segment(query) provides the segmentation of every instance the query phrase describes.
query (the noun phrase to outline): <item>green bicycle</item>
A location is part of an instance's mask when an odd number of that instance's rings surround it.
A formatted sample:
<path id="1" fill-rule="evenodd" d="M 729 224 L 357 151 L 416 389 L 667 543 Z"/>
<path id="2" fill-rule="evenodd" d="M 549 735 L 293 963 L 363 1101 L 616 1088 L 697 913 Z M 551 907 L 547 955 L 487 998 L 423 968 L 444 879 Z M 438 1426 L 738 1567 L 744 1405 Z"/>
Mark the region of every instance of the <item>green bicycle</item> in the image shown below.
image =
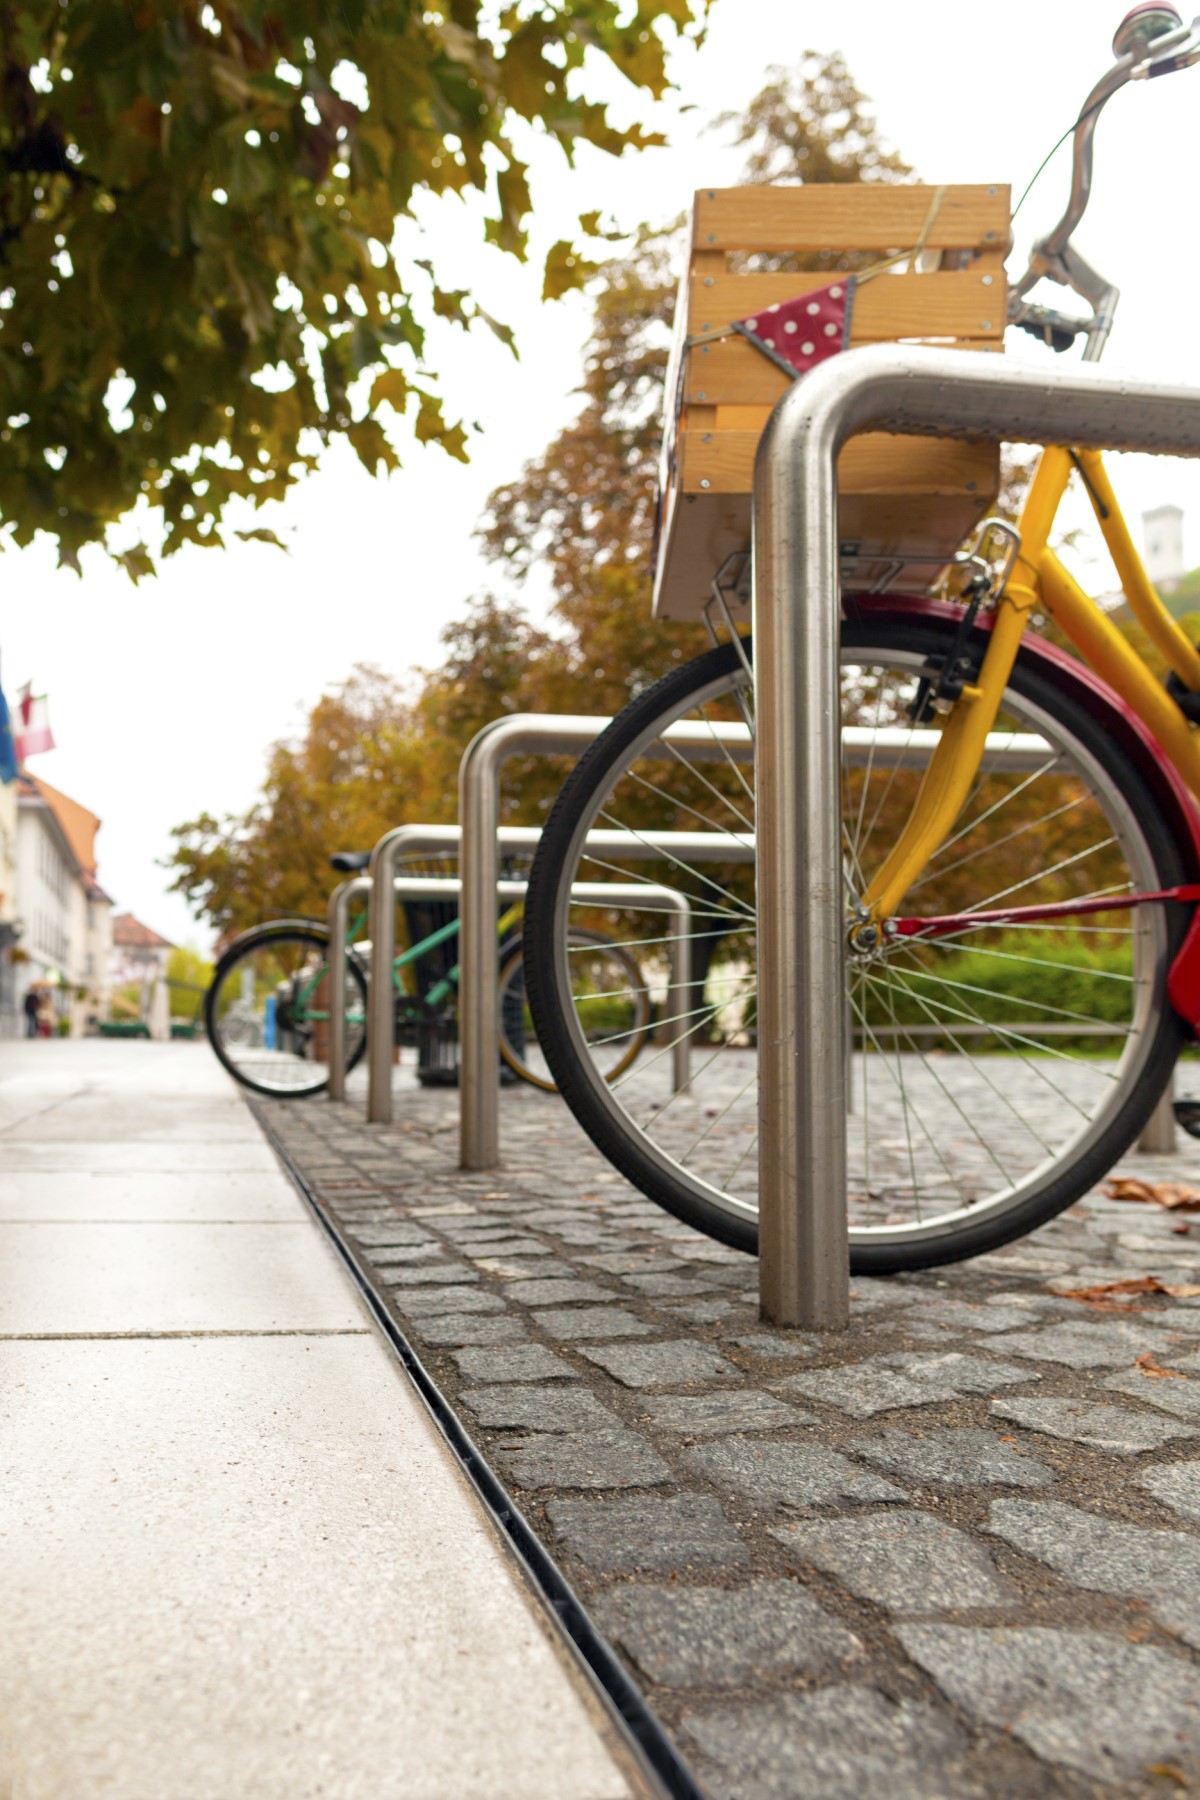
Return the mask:
<path id="1" fill-rule="evenodd" d="M 367 981 L 370 955 L 365 907 L 351 922 L 340 980 L 328 963 L 328 929 L 323 921 L 291 917 L 256 926 L 234 940 L 222 954 L 205 998 L 205 1029 L 218 1060 L 243 1087 L 272 1098 L 299 1098 L 322 1092 L 329 1082 L 329 1024 L 334 1006 L 344 1009 L 346 1073 L 358 1065 L 366 1049 Z M 457 1079 L 457 967 L 452 951 L 460 926 L 456 908 L 428 903 L 405 906 L 411 943 L 393 962 L 395 1042 L 416 1048 L 418 1080 L 424 1085 L 453 1085 Z M 615 1080 L 630 1066 L 651 1034 L 654 1012 L 650 988 L 632 953 L 591 928 L 572 929 L 570 953 L 577 1002 L 608 1080 Z M 525 905 L 518 901 L 498 919 L 501 1080 L 522 1081 L 550 1093 L 556 1090 L 532 1028 L 526 997 L 521 929 Z M 365 853 L 343 853 L 332 860 L 339 872 L 358 873 L 369 861 Z"/>

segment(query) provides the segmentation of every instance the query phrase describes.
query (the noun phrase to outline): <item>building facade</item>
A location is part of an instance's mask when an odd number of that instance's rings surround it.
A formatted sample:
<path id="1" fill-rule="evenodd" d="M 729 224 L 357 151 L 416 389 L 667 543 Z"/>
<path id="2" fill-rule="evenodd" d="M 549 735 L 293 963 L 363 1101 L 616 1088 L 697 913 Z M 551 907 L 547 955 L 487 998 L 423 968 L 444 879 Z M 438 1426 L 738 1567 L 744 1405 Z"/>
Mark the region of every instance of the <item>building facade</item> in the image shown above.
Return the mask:
<path id="1" fill-rule="evenodd" d="M 25 998 L 32 987 L 43 998 L 58 1030 L 79 1034 L 93 1021 L 107 1017 L 112 902 L 98 882 L 95 844 L 100 818 L 46 782 L 22 772 L 15 784 L 16 812 L 13 938 L 5 954 L 10 973 L 11 1004 L 0 1017 L 0 1027 L 10 1036 L 23 1031 Z"/>
<path id="2" fill-rule="evenodd" d="M 134 984 L 141 986 L 166 976 L 169 956 L 176 946 L 129 913 L 121 913 L 113 918 L 111 926 L 111 948 L 109 960 L 109 983 L 112 988 Z"/>

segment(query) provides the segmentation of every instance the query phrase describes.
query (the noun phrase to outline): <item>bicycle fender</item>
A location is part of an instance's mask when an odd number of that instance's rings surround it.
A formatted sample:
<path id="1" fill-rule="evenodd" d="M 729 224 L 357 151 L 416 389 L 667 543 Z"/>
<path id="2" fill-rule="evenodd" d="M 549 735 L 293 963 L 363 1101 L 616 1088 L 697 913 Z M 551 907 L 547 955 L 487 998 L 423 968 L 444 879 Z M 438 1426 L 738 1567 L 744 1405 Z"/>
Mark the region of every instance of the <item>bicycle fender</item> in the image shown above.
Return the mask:
<path id="1" fill-rule="evenodd" d="M 315 927 L 326 933 L 328 929 L 327 920 L 314 917 L 300 916 L 266 919 L 238 934 L 220 949 L 218 960 L 222 960 L 233 951 L 268 928 L 272 929 L 293 928 L 311 929 Z"/>
<path id="2" fill-rule="evenodd" d="M 1069 652 L 1028 632 L 1018 653 L 1091 715 L 1122 748 L 1157 801 L 1193 878 L 1200 876 L 1200 807 L 1146 724 L 1104 680 Z M 1170 1002 L 1195 1037 L 1200 1037 L 1200 911 L 1198 907 L 1169 971 L 1167 989 Z M 962 609 L 946 602 L 918 597 L 902 599 L 854 594 L 844 597 L 844 610 L 855 619 L 886 614 L 889 620 L 907 616 L 917 623 L 936 619 L 955 626 L 961 621 Z M 992 622 L 986 615 L 976 621 L 976 630 L 989 632 Z"/>

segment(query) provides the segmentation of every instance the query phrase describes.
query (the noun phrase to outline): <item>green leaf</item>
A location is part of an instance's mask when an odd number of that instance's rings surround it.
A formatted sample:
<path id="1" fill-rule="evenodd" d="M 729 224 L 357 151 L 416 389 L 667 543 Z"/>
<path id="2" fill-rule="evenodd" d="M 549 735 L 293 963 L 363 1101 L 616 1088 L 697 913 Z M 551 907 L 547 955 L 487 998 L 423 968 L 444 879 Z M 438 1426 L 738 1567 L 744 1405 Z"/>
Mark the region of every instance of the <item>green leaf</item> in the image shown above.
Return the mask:
<path id="1" fill-rule="evenodd" d="M 545 261 L 542 296 L 545 301 L 554 300 L 577 288 L 598 271 L 600 265 L 582 258 L 569 240 L 559 240 L 550 248 Z"/>

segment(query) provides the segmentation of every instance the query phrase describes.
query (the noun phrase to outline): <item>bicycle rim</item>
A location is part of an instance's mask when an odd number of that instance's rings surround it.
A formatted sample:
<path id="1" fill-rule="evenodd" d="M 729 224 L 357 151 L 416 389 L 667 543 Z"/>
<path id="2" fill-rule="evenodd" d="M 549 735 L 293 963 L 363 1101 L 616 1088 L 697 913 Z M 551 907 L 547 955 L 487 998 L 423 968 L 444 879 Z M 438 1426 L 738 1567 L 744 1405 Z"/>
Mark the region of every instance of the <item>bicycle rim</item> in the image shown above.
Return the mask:
<path id="1" fill-rule="evenodd" d="M 527 898 L 528 940 L 550 951 L 530 961 L 529 988 L 539 1035 L 561 1091 L 596 1142 L 651 1198 L 728 1243 L 753 1250 L 757 1240 L 756 943 L 752 870 L 716 862 L 628 863 L 589 854 L 588 829 L 753 830 L 753 771 L 714 742 L 706 757 L 660 749 L 667 724 L 737 721 L 751 684 L 732 645 L 667 678 L 624 711 L 576 768 L 548 822 Z M 1148 1117 L 1182 1039 L 1164 992 L 1174 922 L 1164 907 L 1017 928 L 981 924 L 929 943 L 904 940 L 852 965 L 846 999 L 850 1033 L 849 1202 L 853 1265 L 883 1270 L 949 1260 L 1004 1242 L 1061 1209 L 1109 1168 Z M 961 913 L 1164 885 L 1179 878 L 1177 852 L 1151 798 L 1101 729 L 1043 677 L 1018 665 L 993 740 L 1040 740 L 1045 750 L 1020 769 L 991 754 L 950 836 L 903 904 L 914 914 Z M 571 882 L 607 878 L 672 884 L 692 894 L 694 951 L 707 942 L 705 982 L 676 1000 L 675 1017 L 693 1032 L 689 1091 L 671 1091 L 668 1056 L 654 1051 L 612 1085 L 597 1080 L 568 996 L 563 945 L 572 921 Z M 910 810 L 929 748 L 907 715 L 930 657 L 946 649 L 944 625 L 847 624 L 842 655 L 843 723 L 857 738 L 845 755 L 842 802 L 848 903 L 866 883 Z M 645 937 L 645 921 L 632 916 L 615 941 Z"/>
<path id="2" fill-rule="evenodd" d="M 327 936 L 318 927 L 267 927 L 238 941 L 219 962 L 205 1001 L 205 1024 L 211 1045 L 225 1068 L 245 1087 L 271 1097 L 297 1098 L 323 1091 L 329 1080 L 329 1028 L 331 1005 L 338 1003 L 327 961 Z M 366 995 L 364 978 L 355 958 L 348 958 L 339 991 L 344 1014 L 347 1070 L 353 1067 L 364 1053 L 366 1037 Z"/>
<path id="3" fill-rule="evenodd" d="M 650 1036 L 654 1008 L 651 990 L 630 948 L 612 944 L 601 932 L 575 927 L 571 931 L 568 952 L 576 1012 L 593 1060 L 606 1082 L 617 1080 L 634 1062 Z M 499 1050 L 504 1061 L 527 1083 L 545 1092 L 558 1091 L 539 1043 L 528 1006 L 523 943 L 518 943 L 502 966 L 499 979 L 500 1019 Z"/>

